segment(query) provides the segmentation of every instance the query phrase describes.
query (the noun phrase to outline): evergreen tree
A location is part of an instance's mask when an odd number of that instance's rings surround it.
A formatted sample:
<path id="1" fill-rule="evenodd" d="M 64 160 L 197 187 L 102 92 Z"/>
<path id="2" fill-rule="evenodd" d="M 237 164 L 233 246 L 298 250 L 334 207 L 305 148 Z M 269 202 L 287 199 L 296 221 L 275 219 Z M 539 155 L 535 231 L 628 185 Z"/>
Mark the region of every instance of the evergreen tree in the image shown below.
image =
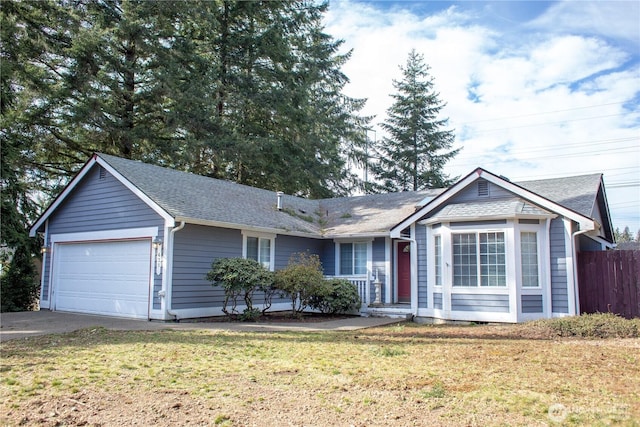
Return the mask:
<path id="1" fill-rule="evenodd" d="M 32 81 L 36 81 L 40 75 L 38 69 L 29 69 L 19 60 L 32 51 L 38 49 L 38 40 L 32 39 L 25 43 L 21 43 L 21 39 L 25 37 L 24 28 L 44 17 L 26 15 L 24 20 L 15 20 L 16 14 L 7 12 L 24 7 L 21 3 L 5 2 L 0 10 L 0 35 L 2 42 L 0 46 L 0 122 L 0 216 L 2 223 L 0 234 L 0 311 L 21 311 L 33 308 L 37 301 L 38 288 L 34 260 L 40 246 L 38 239 L 30 239 L 28 235 L 28 225 L 35 217 L 37 206 L 32 200 L 31 181 L 28 171 L 33 158 L 33 136 L 25 128 L 27 105 L 18 95 L 19 87 L 29 88 Z M 52 20 L 56 16 L 52 13 Z"/>
<path id="2" fill-rule="evenodd" d="M 9 65 L 26 70 L 11 83 L 22 112 L 18 118 L 23 125 L 18 136 L 29 140 L 29 175 L 44 193 L 55 195 L 94 150 L 270 189 L 314 197 L 348 193 L 358 183 L 347 167 L 348 156 L 355 157 L 364 140 L 360 130 L 369 120 L 357 116 L 365 101 L 348 98 L 340 93 L 348 80 L 339 70 L 350 55 L 337 54 L 341 43 L 324 34 L 321 21 L 327 5 L 303 1 L 271 2 L 220 1 L 158 2 L 124 0 L 84 1 L 49 0 L 40 2 L 3 2 L 3 14 L 15 22 L 16 35 L 11 36 L 19 55 L 8 59 Z"/>
<path id="3" fill-rule="evenodd" d="M 381 125 L 389 136 L 383 138 L 378 148 L 379 159 L 372 169 L 378 181 L 379 188 L 384 191 L 401 191 L 443 187 L 449 186 L 452 180 L 443 172 L 444 164 L 458 153 L 459 149 L 451 150 L 454 139 L 453 131 L 444 129 L 448 120 L 437 118 L 445 104 L 440 101 L 439 95 L 434 89 L 434 80 L 429 73 L 430 67 L 424 63 L 424 56 L 413 50 L 410 53 L 405 67 L 400 67 L 403 75 L 402 80 L 394 80 L 393 85 L 397 92 L 392 95 L 394 103 L 387 111 L 388 119 Z"/>

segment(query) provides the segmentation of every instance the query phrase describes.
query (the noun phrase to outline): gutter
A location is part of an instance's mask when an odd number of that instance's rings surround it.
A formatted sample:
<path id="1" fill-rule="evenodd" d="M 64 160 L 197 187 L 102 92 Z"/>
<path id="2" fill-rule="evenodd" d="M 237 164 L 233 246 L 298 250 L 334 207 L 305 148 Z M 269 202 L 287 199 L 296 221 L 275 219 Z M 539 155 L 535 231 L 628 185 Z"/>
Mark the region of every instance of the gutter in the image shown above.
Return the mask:
<path id="1" fill-rule="evenodd" d="M 174 316 L 175 320 L 179 321 L 178 315 L 175 311 L 171 309 L 172 305 L 172 290 L 173 286 L 172 279 L 173 263 L 173 259 L 174 237 L 175 233 L 181 230 L 185 227 L 186 223 L 185 221 L 181 221 L 180 225 L 171 229 L 169 242 L 170 246 L 170 251 L 168 259 L 170 260 L 170 268 L 168 268 L 166 272 L 167 276 L 167 284 L 170 284 L 170 289 L 167 289 L 166 310 L 169 315 Z"/>

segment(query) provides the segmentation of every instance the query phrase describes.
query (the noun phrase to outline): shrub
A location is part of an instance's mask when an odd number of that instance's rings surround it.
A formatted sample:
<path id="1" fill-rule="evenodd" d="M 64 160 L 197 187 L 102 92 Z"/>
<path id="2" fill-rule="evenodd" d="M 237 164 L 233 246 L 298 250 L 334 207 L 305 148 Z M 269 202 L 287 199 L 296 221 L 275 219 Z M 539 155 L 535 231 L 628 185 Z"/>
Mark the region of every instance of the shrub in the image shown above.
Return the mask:
<path id="1" fill-rule="evenodd" d="M 212 269 L 207 273 L 206 278 L 214 286 L 222 286 L 225 296 L 222 311 L 228 316 L 239 314 L 237 310 L 238 300 L 242 296 L 246 306 L 241 316 L 241 320 L 255 320 L 270 307 L 270 302 L 273 291 L 273 274 L 256 261 L 251 259 L 235 258 L 222 258 L 215 260 L 212 264 Z M 261 291 L 265 293 L 265 308 L 261 311 L 253 306 L 253 296 L 256 291 Z"/>
<path id="2" fill-rule="evenodd" d="M 595 314 L 585 314 L 580 316 L 576 316 L 542 320 L 530 322 L 532 326 L 550 331 L 550 335 L 565 337 L 604 338 L 635 338 L 640 337 L 640 319 L 633 319 L 629 320 L 611 313 L 597 313 Z"/>
<path id="3" fill-rule="evenodd" d="M 309 306 L 311 298 L 320 293 L 324 292 L 324 280 L 321 263 L 318 256 L 306 253 L 301 253 L 293 254 L 290 259 L 287 267 L 275 273 L 275 287 L 281 291 L 283 297 L 290 298 L 292 305 L 292 316 L 302 312 Z"/>
<path id="4" fill-rule="evenodd" d="M 311 297 L 309 306 L 322 312 L 327 314 L 346 313 L 356 311 L 360 308 L 361 302 L 357 289 L 352 283 L 344 279 L 329 279 L 324 282 L 322 290 Z"/>

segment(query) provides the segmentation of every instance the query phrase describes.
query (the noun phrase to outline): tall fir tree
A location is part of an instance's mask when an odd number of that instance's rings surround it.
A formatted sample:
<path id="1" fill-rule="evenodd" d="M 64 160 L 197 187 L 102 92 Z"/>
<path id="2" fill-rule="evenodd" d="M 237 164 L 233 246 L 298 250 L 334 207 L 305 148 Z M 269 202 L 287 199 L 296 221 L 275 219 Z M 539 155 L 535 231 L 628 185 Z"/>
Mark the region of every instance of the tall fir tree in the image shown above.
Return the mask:
<path id="1" fill-rule="evenodd" d="M 151 2 L 127 0 L 83 1 L 47 0 L 40 2 L 21 2 L 2 7 L 18 24 L 17 46 L 23 53 L 19 61 L 23 68 L 34 70 L 28 82 L 17 81 L 17 96 L 25 107 L 25 134 L 34 140 L 31 177 L 40 177 L 41 189 L 54 195 L 92 152 L 99 151 L 256 186 L 314 197 L 348 193 L 358 182 L 347 166 L 347 156 L 356 157 L 365 140 L 359 131 L 369 119 L 357 116 L 365 101 L 346 97 L 341 92 L 348 79 L 339 70 L 350 55 L 337 53 L 341 43 L 324 34 L 321 21 L 328 5 L 304 1 L 277 2 L 193 1 L 188 4 L 178 1 Z"/>
<path id="2" fill-rule="evenodd" d="M 387 118 L 381 127 L 389 134 L 383 138 L 377 148 L 378 161 L 371 167 L 377 181 L 376 185 L 379 191 L 406 191 L 449 186 L 452 180 L 443 172 L 444 165 L 458 153 L 459 149 L 451 150 L 454 140 L 454 131 L 445 129 L 448 120 L 438 117 L 445 104 L 439 99 L 439 95 L 434 88 L 434 79 L 429 73 L 430 68 L 424 61 L 424 56 L 412 50 L 404 67 L 400 67 L 403 75 L 403 79 L 392 81 L 397 93 L 391 95 L 394 101 L 392 105 L 387 111 Z"/>

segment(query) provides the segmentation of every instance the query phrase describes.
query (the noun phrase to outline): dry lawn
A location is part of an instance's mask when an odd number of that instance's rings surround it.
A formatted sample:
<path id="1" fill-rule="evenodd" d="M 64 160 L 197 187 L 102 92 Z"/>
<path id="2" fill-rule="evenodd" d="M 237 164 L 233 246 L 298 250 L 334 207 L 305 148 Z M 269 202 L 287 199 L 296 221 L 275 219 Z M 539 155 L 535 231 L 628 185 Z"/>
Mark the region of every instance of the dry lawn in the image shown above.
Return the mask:
<path id="1" fill-rule="evenodd" d="M 353 426 L 622 425 L 640 425 L 640 339 L 598 339 L 552 338 L 520 326 L 430 326 L 411 323 L 355 332 L 289 333 L 253 333 L 202 331 L 117 332 L 99 329 L 5 342 L 1 346 L 0 421 L 2 425 L 56 426 L 60 425 L 273 426 Z"/>

